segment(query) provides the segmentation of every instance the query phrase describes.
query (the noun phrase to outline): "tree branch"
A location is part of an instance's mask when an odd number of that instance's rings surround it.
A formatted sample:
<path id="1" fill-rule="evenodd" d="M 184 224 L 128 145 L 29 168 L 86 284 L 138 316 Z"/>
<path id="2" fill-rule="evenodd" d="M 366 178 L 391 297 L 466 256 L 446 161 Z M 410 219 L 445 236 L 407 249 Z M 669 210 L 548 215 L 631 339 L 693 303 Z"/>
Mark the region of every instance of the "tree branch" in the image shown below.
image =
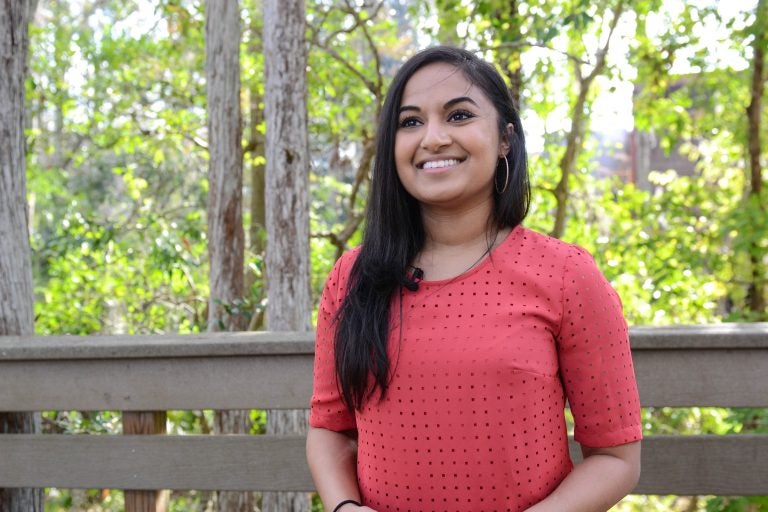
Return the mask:
<path id="1" fill-rule="evenodd" d="M 381 96 L 381 90 L 383 86 L 383 79 L 380 73 L 380 65 L 379 56 L 372 38 L 366 28 L 366 21 L 361 18 L 358 11 L 347 1 L 345 0 L 346 8 L 345 13 L 353 17 L 354 23 L 351 27 L 333 32 L 327 36 L 324 40 L 321 40 L 317 32 L 313 32 L 310 43 L 323 50 L 335 60 L 361 80 L 361 81 L 372 94 L 378 98 Z M 358 29 L 362 29 L 363 33 L 376 61 L 377 82 L 374 82 L 369 79 L 358 69 L 345 59 L 334 49 L 330 46 L 330 42 L 336 37 L 341 34 L 351 34 Z M 368 19 L 375 16 L 384 4 L 383 0 L 374 7 L 372 14 Z"/>
<path id="2" fill-rule="evenodd" d="M 577 56 L 567 52 L 542 43 L 527 41 L 519 41 L 517 42 L 513 42 L 501 43 L 497 45 L 485 46 L 481 46 L 481 49 L 486 50 L 496 51 L 500 49 L 509 49 L 532 48 L 539 48 L 547 50 L 554 53 L 559 54 L 579 65 L 587 65 L 590 63 Z"/>

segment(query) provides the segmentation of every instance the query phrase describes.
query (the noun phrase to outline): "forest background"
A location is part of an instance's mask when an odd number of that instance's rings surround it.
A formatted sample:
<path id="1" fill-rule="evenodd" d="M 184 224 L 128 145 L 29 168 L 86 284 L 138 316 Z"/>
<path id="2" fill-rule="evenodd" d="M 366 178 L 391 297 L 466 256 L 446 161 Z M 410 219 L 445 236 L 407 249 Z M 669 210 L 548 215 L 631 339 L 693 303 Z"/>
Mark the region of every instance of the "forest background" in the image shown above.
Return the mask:
<path id="1" fill-rule="evenodd" d="M 666 325 L 768 320 L 766 304 L 768 251 L 768 193 L 765 189 L 765 52 L 768 41 L 766 1 L 597 0 L 383 0 L 307 0 L 306 9 L 307 82 L 312 298 L 316 304 L 325 276 L 341 252 L 359 243 L 379 109 L 388 83 L 399 63 L 417 50 L 441 41 L 476 51 L 499 66 L 519 104 L 529 146 L 534 198 L 527 226 L 588 248 L 621 296 L 631 325 Z M 193 0 L 40 0 L 30 28 L 26 143 L 36 334 L 114 334 L 196 332 L 208 329 L 209 266 L 206 215 L 209 157 L 206 93 L 205 5 Z M 240 0 L 240 103 L 243 114 L 245 262 L 245 294 L 223 307 L 244 320 L 250 330 L 266 326 L 265 209 L 265 185 L 263 13 L 260 0 Z M 768 413 L 762 409 L 644 409 L 646 431 L 711 433 L 768 432 Z M 616 510 L 758 510 L 768 498 L 662 497 L 629 497 Z M 80 492 L 50 489 L 46 497 L 48 510 L 120 510 L 120 493 Z M 85 414 L 72 411 L 45 414 L 45 429 L 72 432 L 115 430 L 116 414 Z M 688 170 L 664 166 L 638 176 L 637 141 L 656 146 Z M 169 414 L 172 429 L 199 432 L 211 431 L 212 415 L 207 411 Z M 174 510 L 204 509 L 211 501 L 205 494 L 174 495 Z M 624 162 L 627 173 L 603 173 L 605 159 Z M 264 428 L 264 414 L 252 412 L 254 433 Z"/>

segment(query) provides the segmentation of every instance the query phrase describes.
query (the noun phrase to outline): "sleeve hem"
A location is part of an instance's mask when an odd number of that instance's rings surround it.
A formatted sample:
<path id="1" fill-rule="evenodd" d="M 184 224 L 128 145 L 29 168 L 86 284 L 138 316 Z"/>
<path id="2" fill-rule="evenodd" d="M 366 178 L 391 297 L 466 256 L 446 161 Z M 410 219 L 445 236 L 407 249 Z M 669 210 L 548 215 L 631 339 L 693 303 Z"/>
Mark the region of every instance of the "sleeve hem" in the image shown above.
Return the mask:
<path id="1" fill-rule="evenodd" d="M 353 418 L 351 421 L 345 419 L 334 421 L 327 418 L 318 417 L 310 413 L 309 426 L 316 428 L 320 428 L 337 432 L 352 430 L 357 429 L 356 423 Z"/>
<path id="2" fill-rule="evenodd" d="M 593 433 L 575 432 L 574 439 L 578 442 L 583 445 L 595 448 L 604 448 L 626 444 L 642 440 L 643 436 L 642 432 L 642 428 L 640 424 L 636 424 L 608 432 Z"/>

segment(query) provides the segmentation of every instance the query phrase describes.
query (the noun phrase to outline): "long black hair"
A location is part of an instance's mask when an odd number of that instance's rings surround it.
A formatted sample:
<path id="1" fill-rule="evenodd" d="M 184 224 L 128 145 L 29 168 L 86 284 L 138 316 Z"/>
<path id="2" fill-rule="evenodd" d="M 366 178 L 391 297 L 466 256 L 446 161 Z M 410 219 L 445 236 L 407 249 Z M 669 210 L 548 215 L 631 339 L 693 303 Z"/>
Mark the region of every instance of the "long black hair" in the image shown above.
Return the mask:
<path id="1" fill-rule="evenodd" d="M 362 408 L 364 403 L 378 389 L 383 399 L 389 384 L 390 362 L 387 349 L 390 317 L 390 305 L 394 296 L 408 281 L 408 267 L 425 243 L 425 235 L 419 203 L 404 189 L 397 174 L 394 153 L 395 137 L 398 126 L 398 114 L 405 86 L 414 73 L 429 64 L 445 63 L 456 67 L 470 83 L 482 90 L 497 110 L 500 140 L 508 142 L 509 184 L 503 188 L 507 172 L 503 159 L 499 160 L 494 178 L 503 193 L 494 192 L 494 205 L 489 225 L 496 230 L 516 226 L 522 222 L 528 211 L 530 192 L 523 128 L 508 89 L 495 67 L 468 51 L 453 47 L 439 46 L 421 51 L 408 60 L 398 71 L 389 89 L 383 106 L 377 134 L 377 148 L 366 214 L 366 224 L 362 247 L 351 269 L 347 293 L 338 312 L 335 336 L 335 368 L 343 397 L 350 410 Z M 515 128 L 510 134 L 508 122 Z"/>

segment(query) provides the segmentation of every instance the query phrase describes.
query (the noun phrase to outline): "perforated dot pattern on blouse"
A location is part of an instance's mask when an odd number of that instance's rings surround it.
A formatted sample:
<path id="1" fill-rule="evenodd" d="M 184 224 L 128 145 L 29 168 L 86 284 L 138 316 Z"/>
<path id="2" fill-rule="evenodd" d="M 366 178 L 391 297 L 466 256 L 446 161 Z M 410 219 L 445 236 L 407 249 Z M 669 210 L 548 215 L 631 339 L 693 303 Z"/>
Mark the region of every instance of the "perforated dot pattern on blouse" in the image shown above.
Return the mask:
<path id="1" fill-rule="evenodd" d="M 337 431 L 358 429 L 358 481 L 364 503 L 380 512 L 521 511 L 547 496 L 571 470 L 564 416 L 566 397 L 574 415 L 576 440 L 591 447 L 613 446 L 641 439 L 639 404 L 625 322 L 619 298 L 597 268 L 591 256 L 582 249 L 517 226 L 483 263 L 454 280 L 421 282 L 418 291 L 402 291 L 402 320 L 399 304 L 393 306 L 389 350 L 393 366 L 391 385 L 384 401 L 370 400 L 360 413 L 349 413 L 339 395 L 333 360 L 333 318 L 343 298 L 349 271 L 358 251 L 352 250 L 340 259 L 327 279 L 318 317 L 314 381 L 310 425 Z"/>

